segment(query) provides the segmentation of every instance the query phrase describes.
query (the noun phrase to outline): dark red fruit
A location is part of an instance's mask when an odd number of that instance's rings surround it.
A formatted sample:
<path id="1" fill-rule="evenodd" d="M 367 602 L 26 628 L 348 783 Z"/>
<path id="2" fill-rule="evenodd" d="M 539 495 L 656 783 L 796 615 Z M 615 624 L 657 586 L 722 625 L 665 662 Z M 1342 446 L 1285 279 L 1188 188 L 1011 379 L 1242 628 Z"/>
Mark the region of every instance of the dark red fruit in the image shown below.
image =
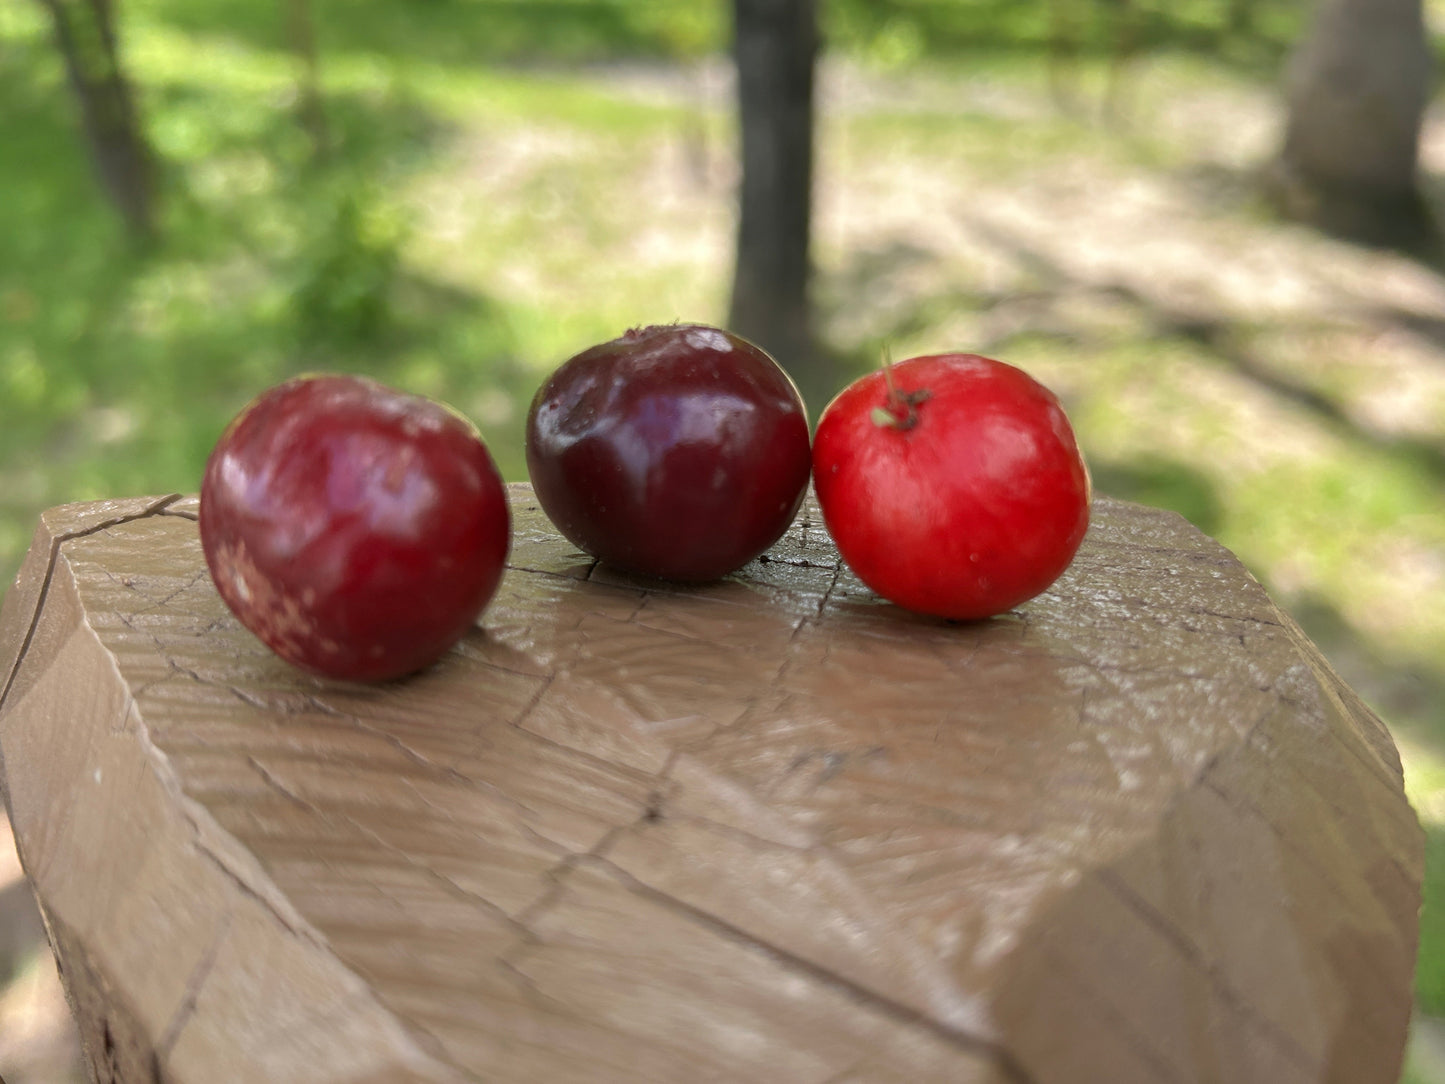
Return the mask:
<path id="1" fill-rule="evenodd" d="M 862 378 L 845 389 L 823 412 L 814 440 L 814 483 L 825 522 L 848 566 L 876 593 L 907 609 L 950 618 L 973 619 L 1001 613 L 1045 591 L 1069 566 L 1089 524 L 1090 483 L 1072 429 L 1055 395 L 1021 370 L 991 359 L 961 353 L 913 358 Z"/>
<path id="2" fill-rule="evenodd" d="M 245 626 L 288 662 L 322 676 L 363 681 L 383 680 L 413 672 L 435 661 L 469 630 L 497 588 L 510 546 L 510 514 L 502 481 L 474 426 L 438 403 L 353 376 L 322 375 L 293 379 L 260 395 L 231 422 L 208 459 L 201 494 L 200 533 L 207 564 L 220 595 Z"/>
<path id="3" fill-rule="evenodd" d="M 528 418 L 526 449 L 530 477 L 541 505 L 561 533 L 581 549 L 616 567 L 664 579 L 704 581 L 728 574 L 768 549 L 789 526 L 805 494 L 810 467 L 807 416 L 798 389 L 763 350 L 731 333 L 698 324 L 640 328 L 572 357 L 536 393 Z"/>

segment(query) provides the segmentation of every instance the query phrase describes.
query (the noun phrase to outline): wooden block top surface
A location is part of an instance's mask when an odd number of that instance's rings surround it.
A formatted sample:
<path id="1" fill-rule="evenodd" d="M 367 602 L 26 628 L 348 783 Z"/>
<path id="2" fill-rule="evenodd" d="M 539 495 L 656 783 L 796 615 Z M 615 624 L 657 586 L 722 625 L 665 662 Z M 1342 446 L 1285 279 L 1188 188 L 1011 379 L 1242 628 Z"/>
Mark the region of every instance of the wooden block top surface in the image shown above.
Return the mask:
<path id="1" fill-rule="evenodd" d="M 228 614 L 204 571 L 192 499 L 114 502 L 51 511 L 0 617 L 0 752 L 16 839 L 53 933 L 94 1063 L 109 1059 L 114 1079 L 227 1080 L 772 1081 L 1394 1081 L 1407 1023 L 1423 848 L 1389 736 L 1233 556 L 1173 514 L 1101 499 L 1077 562 L 1049 592 L 1003 618 L 963 625 L 910 615 L 876 599 L 843 567 L 812 505 L 768 556 L 718 584 L 689 588 L 632 579 L 596 565 L 558 536 L 524 487 L 513 487 L 515 543 L 506 579 L 478 629 L 431 670 L 371 688 L 312 679 L 275 658 Z"/>

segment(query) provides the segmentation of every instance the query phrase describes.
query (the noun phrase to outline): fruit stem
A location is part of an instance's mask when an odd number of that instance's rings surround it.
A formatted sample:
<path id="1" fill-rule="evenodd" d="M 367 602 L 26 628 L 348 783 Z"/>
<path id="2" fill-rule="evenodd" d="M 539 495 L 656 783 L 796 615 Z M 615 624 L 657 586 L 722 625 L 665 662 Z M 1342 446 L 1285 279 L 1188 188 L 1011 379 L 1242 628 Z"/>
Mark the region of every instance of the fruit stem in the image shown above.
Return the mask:
<path id="1" fill-rule="evenodd" d="M 891 345 L 885 342 L 883 348 L 883 362 L 882 366 L 884 377 L 888 392 L 888 399 L 893 399 L 897 393 L 892 371 L 893 367 L 893 361 L 891 353 Z"/>
<path id="2" fill-rule="evenodd" d="M 926 389 L 904 392 L 897 387 L 893 377 L 893 362 L 889 345 L 884 345 L 882 369 L 888 392 L 883 405 L 873 408 L 870 414 L 870 420 L 879 427 L 889 427 L 902 431 L 912 429 L 918 422 L 917 405 L 931 398 L 931 392 Z"/>

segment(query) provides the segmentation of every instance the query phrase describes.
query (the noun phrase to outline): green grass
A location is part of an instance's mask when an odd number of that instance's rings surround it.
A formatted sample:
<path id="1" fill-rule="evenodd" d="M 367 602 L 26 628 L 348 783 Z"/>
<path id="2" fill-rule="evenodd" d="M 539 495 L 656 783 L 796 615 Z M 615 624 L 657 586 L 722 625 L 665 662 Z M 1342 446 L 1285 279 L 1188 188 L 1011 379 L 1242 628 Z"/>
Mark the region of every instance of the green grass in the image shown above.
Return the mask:
<path id="1" fill-rule="evenodd" d="M 841 0 L 827 7 L 827 28 L 832 39 L 883 65 L 910 63 L 924 57 L 949 58 L 973 54 L 1035 56 L 1055 47 L 1060 16 L 1069 28 L 1070 51 L 1085 57 L 1111 56 L 1118 50 L 1120 29 L 1127 27 L 1134 46 L 1141 51 L 1166 50 L 1191 52 L 1209 57 L 1212 61 L 1255 72 L 1272 68 L 1294 39 L 1301 23 L 1302 5 L 1290 0 L 1257 0 L 1249 5 L 1250 24 L 1234 26 L 1229 0 L 1191 0 L 1181 3 L 1145 2 L 1135 4 L 1126 16 L 1122 5 L 1067 3 L 1056 5 L 999 0 Z"/>
<path id="2" fill-rule="evenodd" d="M 324 29 L 356 48 L 325 56 L 326 106 L 335 151 L 318 163 L 293 108 L 298 75 L 293 59 L 236 5 L 237 33 L 225 26 L 220 9 L 139 2 L 125 9 L 124 42 L 153 141 L 166 166 L 164 243 L 154 251 L 132 251 L 98 194 L 75 134 L 72 104 L 36 9 L 7 7 L 0 20 L 0 131 L 9 164 L 0 180 L 0 390 L 6 408 L 0 448 L 7 483 L 0 497 L 0 564 L 12 569 L 40 506 L 119 493 L 194 490 L 205 454 L 227 419 L 257 390 L 296 371 L 331 368 L 362 372 L 447 399 L 481 419 L 505 475 L 522 477 L 519 410 L 543 368 L 594 336 L 614 333 L 640 310 L 635 294 L 578 320 L 576 299 L 498 301 L 486 291 L 486 270 L 506 262 L 514 246 L 538 247 L 537 218 L 519 205 L 474 234 L 463 273 L 438 280 L 407 199 L 412 186 L 437 173 L 463 129 L 577 131 L 621 149 L 676 119 L 675 111 L 597 94 L 593 86 L 564 74 L 447 67 L 448 56 L 428 46 L 408 55 L 382 55 L 380 48 L 410 22 L 396 5 L 363 5 L 374 21 L 336 19 Z M 576 276 L 581 252 L 599 241 L 595 181 L 558 167 L 553 190 L 578 230 L 556 254 Z M 440 46 L 442 22 L 413 28 Z M 614 280 L 609 274 L 591 292 L 602 296 Z"/>

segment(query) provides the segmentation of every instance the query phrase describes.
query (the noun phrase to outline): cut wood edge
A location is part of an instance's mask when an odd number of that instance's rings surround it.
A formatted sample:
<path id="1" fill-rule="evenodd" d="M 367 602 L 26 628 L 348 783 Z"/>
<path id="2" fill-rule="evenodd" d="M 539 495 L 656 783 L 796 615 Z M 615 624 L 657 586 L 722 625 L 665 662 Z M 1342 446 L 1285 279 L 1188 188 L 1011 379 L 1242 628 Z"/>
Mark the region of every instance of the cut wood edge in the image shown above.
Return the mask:
<path id="1" fill-rule="evenodd" d="M 32 645 L 61 546 L 64 542 L 132 521 L 161 513 L 182 498 L 179 494 L 67 504 L 50 509 L 41 515 L 29 549 L 0 609 L 0 644 L 17 644 L 13 656 L 0 657 L 0 710 L 14 691 L 24 660 Z"/>
<path id="2" fill-rule="evenodd" d="M 155 747 L 115 661 L 86 622 L 62 543 L 121 522 L 163 512 L 170 499 L 57 509 L 46 515 L 5 615 L 7 633 L 20 629 L 21 647 L 8 667 L 10 692 L 0 736 L 9 810 L 21 859 L 36 892 L 96 1079 L 213 1079 L 218 1065 L 236 1082 L 458 1082 L 471 1078 L 441 1057 L 439 1045 L 384 1007 L 364 981 L 337 960 L 319 933 L 298 914 L 248 851 L 201 806 L 184 795 L 165 754 Z M 138 988 L 124 977 L 148 971 L 146 1003 L 132 1004 L 121 992 Z"/>
<path id="3" fill-rule="evenodd" d="M 1391 1059 L 1404 1047 L 1424 839 L 1403 797 L 1399 759 L 1385 726 L 1342 681 L 1299 628 L 1269 601 L 1269 635 L 1287 639 L 1295 660 L 1274 690 L 1280 702 L 1201 768 L 1148 835 L 1081 875 L 1029 924 L 1030 935 L 1015 950 L 1016 971 L 995 993 L 998 1051 L 1022 1054 L 1020 1079 L 1066 1080 L 1081 1049 L 1118 1069 L 1112 1079 L 1269 1079 L 1275 1084 L 1349 1079 L 1352 1084 L 1392 1084 Z M 22 846 L 42 840 L 46 868 L 32 871 L 98 1073 L 108 1066 L 149 1078 L 210 1079 L 222 1057 L 240 1080 L 471 1080 L 444 1062 L 437 1045 L 389 1011 L 290 904 L 250 851 L 184 792 L 163 751 L 153 745 L 113 657 L 86 621 L 61 543 L 155 513 L 195 517 L 185 501 L 159 506 L 142 502 L 122 519 L 89 518 L 78 531 L 54 510 L 36 534 L 45 588 L 35 591 L 24 646 L 8 669 L 15 690 L 0 725 L 0 756 L 22 748 L 22 763 L 56 773 L 43 787 L 21 779 L 18 797 L 29 818 Z M 119 860 L 82 851 L 106 814 L 109 835 L 156 842 L 154 850 L 184 852 L 184 869 L 116 868 Z M 1240 870 L 1295 904 L 1262 922 L 1236 898 L 1223 910 L 1209 900 L 1210 877 L 1235 885 Z M 135 1006 L 115 999 L 129 968 L 164 970 L 165 1004 Z M 148 892 L 182 913 L 161 917 L 163 937 L 103 936 L 157 918 L 135 894 Z M 1131 1008 L 1156 1006 L 1163 999 L 1180 1005 L 1157 1036 L 1131 1030 Z M 176 960 L 132 960 L 103 954 L 119 941 L 162 946 Z M 66 879 L 76 861 L 53 855 L 82 854 L 113 894 Z M 62 709 L 95 723 L 79 737 L 52 723 Z M 1268 831 L 1221 831 L 1230 818 L 1266 820 Z M 1331 868 L 1352 871 L 1338 900 L 1327 880 Z M 1316 1011 L 1280 1026 L 1271 1019 L 1300 1005 Z M 8 598 L 1 633 L 8 639 L 19 611 Z M 1363 817 L 1345 802 L 1359 794 L 1376 796 Z M 353 1070 L 328 1052 L 374 1059 Z M 96 896 L 116 900 L 121 917 L 106 915 Z M 1282 978 L 1261 977 L 1252 958 L 1268 964 Z M 1325 976 L 1317 1007 L 1309 976 Z M 1286 959 L 1296 938 L 1310 951 Z M 128 814 L 123 833 L 113 823 L 117 809 Z M 1122 970 L 1100 990 L 1095 979 Z M 284 990 L 260 986 L 271 975 Z"/>
<path id="4" fill-rule="evenodd" d="M 1108 863 L 1088 870 L 1032 924 L 1033 935 L 1018 947 L 993 1004 L 1001 1043 L 1018 1053 L 1030 1080 L 1067 1080 L 1082 1050 L 1114 1080 L 1268 1080 L 1273 1084 L 1394 1084 L 1401 1071 L 1410 1021 L 1425 836 L 1404 794 L 1398 757 L 1385 725 L 1340 679 L 1293 620 L 1275 607 L 1285 633 L 1303 660 L 1279 705 L 1206 765 L 1160 817 L 1156 831 Z M 1297 695 L 1308 698 L 1326 733 L 1300 731 Z M 1338 803 L 1352 796 L 1385 792 L 1366 818 Z M 1361 876 L 1342 882 L 1331 873 L 1352 864 Z M 1259 752 L 1288 746 L 1292 754 L 1274 757 Z M 1210 891 L 1219 882 L 1235 886 L 1222 895 Z M 1147 1017 L 1154 1026 L 1146 1032 L 1134 1023 Z M 1257 823 L 1232 832 L 1229 821 Z"/>

